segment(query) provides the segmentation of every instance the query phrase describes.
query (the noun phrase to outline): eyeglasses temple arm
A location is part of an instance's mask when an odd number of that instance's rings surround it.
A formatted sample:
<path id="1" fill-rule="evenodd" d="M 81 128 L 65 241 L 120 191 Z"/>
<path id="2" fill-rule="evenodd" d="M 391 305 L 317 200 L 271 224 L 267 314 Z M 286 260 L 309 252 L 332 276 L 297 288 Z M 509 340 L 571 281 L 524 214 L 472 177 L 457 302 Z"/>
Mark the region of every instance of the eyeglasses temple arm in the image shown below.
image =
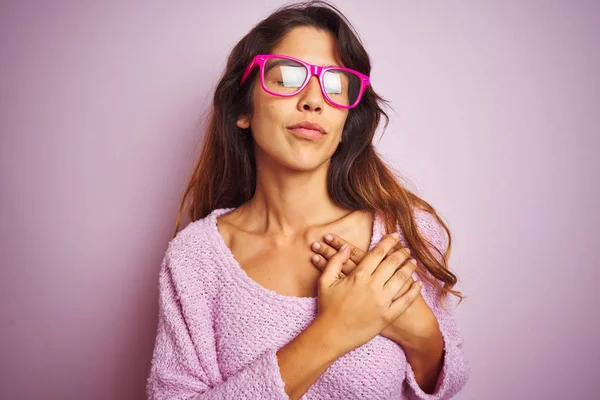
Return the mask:
<path id="1" fill-rule="evenodd" d="M 244 83 L 250 73 L 255 66 L 257 66 L 256 59 L 257 58 L 254 58 L 251 63 L 247 66 L 242 76 L 241 80 L 240 85 Z"/>

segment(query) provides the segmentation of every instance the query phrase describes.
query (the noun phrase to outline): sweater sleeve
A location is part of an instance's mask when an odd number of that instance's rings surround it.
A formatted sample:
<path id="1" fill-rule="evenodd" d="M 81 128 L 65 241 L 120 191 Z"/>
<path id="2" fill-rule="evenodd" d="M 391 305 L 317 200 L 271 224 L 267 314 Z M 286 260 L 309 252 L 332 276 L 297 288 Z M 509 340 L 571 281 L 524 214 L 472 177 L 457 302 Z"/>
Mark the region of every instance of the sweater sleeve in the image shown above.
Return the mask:
<path id="1" fill-rule="evenodd" d="M 423 280 L 422 296 L 437 318 L 444 343 L 443 367 L 433 393 L 429 394 L 423 391 L 416 380 L 414 371 L 409 363 L 407 363 L 406 381 L 409 387 L 408 396 L 410 400 L 435 400 L 448 399 L 454 396 L 466 385 L 470 372 L 462 347 L 463 339 L 457 325 L 447 297 L 445 301 L 445 310 L 439 306 L 440 290 Z M 431 214 L 419 214 L 416 218 L 422 235 L 427 239 L 444 254 L 447 247 L 447 239 L 442 227 Z M 434 250 L 434 255 L 440 260 L 439 256 Z"/>
<path id="2" fill-rule="evenodd" d="M 276 354 L 277 348 L 265 351 L 235 374 L 225 379 L 220 375 L 215 348 L 215 335 L 211 318 L 210 297 L 206 292 L 198 294 L 202 300 L 200 304 L 194 304 L 195 324 L 201 323 L 200 330 L 195 329 L 196 337 L 192 337 L 180 300 L 181 294 L 177 288 L 189 283 L 178 285 L 173 273 L 174 258 L 168 249 L 161 266 L 159 277 L 159 319 L 151 366 L 146 387 L 148 400 L 171 399 L 219 400 L 224 399 L 289 399 L 284 389 L 284 383 L 281 377 Z"/>

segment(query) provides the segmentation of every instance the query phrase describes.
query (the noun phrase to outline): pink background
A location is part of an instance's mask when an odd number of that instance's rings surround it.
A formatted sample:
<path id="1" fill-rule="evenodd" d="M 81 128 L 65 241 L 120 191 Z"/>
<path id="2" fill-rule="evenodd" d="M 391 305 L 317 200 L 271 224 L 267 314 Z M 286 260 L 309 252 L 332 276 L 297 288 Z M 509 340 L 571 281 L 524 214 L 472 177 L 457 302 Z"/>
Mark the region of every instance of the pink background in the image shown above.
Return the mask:
<path id="1" fill-rule="evenodd" d="M 231 47 L 262 17 L 283 3 L 276 1 L 85 2 L 81 1 L 3 1 L 0 7 L 0 334 L 0 399 L 143 399 L 157 321 L 157 272 L 175 221 L 177 205 L 198 148 L 203 115 Z M 451 263 L 460 279 L 459 289 L 469 297 L 455 310 L 473 375 L 458 399 L 593 399 L 599 373 L 597 290 L 600 262 L 599 205 L 600 47 L 600 3 L 591 1 L 476 1 L 449 2 L 341 1 L 336 2 L 358 29 L 373 60 L 373 86 L 394 105 L 391 124 L 377 146 L 384 157 L 413 182 L 419 193 L 434 205 L 451 226 L 455 240 Z"/>

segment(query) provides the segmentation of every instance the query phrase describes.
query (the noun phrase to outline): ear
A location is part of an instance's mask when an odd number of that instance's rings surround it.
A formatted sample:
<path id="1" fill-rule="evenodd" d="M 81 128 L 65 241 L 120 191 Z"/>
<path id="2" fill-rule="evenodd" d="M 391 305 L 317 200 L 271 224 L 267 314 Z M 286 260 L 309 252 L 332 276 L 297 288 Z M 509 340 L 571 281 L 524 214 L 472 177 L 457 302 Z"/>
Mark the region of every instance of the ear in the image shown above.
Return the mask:
<path id="1" fill-rule="evenodd" d="M 240 116 L 237 121 L 236 123 L 237 127 L 242 129 L 246 129 L 250 127 L 250 121 L 248 117 L 246 116 Z"/>

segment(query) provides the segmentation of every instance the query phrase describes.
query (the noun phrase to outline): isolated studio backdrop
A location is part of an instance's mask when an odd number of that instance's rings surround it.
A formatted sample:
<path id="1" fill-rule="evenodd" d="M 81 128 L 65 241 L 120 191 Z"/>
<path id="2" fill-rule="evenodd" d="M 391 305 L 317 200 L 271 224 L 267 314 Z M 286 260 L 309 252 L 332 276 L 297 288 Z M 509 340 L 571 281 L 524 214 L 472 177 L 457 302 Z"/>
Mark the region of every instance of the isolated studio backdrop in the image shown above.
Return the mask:
<path id="1" fill-rule="evenodd" d="M 203 117 L 229 51 L 243 34 L 282 3 L 278 1 L 82 2 L 57 0 L 50 2 L 3 1 L 0 8 L 0 399 L 143 399 L 157 323 L 157 273 L 174 225 L 178 203 L 200 144 Z M 591 388 L 597 379 L 600 329 L 597 314 L 599 193 L 598 172 L 600 81 L 599 31 L 600 3 L 592 1 L 508 1 L 416 2 L 388 0 L 372 1 L 334 1 L 357 28 L 372 59 L 372 84 L 392 104 L 390 126 L 376 143 L 380 153 L 440 212 L 454 235 L 450 265 L 460 279 L 457 288 L 467 297 L 455 312 L 473 375 L 457 399 L 597 399 Z"/>

